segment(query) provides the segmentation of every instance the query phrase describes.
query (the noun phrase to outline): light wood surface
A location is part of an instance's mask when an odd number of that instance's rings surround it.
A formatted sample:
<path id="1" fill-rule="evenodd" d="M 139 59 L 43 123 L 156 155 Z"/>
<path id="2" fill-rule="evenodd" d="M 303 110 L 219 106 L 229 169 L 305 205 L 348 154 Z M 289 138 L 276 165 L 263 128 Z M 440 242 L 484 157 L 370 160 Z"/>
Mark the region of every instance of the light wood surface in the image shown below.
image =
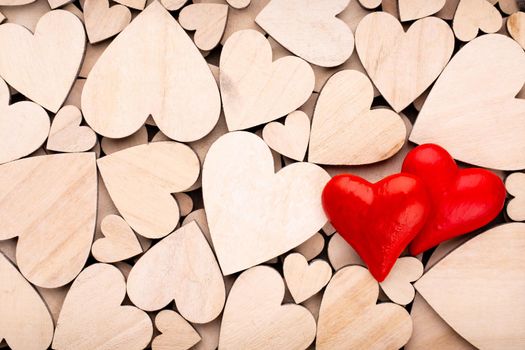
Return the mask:
<path id="1" fill-rule="evenodd" d="M 68 105 L 61 108 L 55 116 L 50 129 L 46 149 L 61 152 L 82 152 L 87 151 L 93 148 L 97 141 L 96 134 L 87 126 L 80 126 L 82 119 L 81 111 L 75 106 Z"/>
<path id="2" fill-rule="evenodd" d="M 525 49 L 525 12 L 517 12 L 509 16 L 506 25 L 508 31 L 511 37 L 519 43 L 521 47 Z"/>
<path id="3" fill-rule="evenodd" d="M 330 238 L 327 251 L 329 260 L 332 266 L 336 271 L 347 265 L 358 265 L 365 266 L 365 264 L 360 257 L 356 251 L 346 242 L 342 236 L 336 233 Z"/>
<path id="4" fill-rule="evenodd" d="M 238 9 L 242 9 L 245 8 L 250 5 L 251 1 L 252 0 L 226 0 L 228 4 L 234 8 Z"/>
<path id="5" fill-rule="evenodd" d="M 382 0 L 359 0 L 357 1 L 361 4 L 360 5 L 367 9 L 374 9 L 381 5 Z"/>
<path id="6" fill-rule="evenodd" d="M 514 197 L 513 199 L 508 202 L 506 211 L 510 219 L 514 221 L 525 221 L 525 173 L 521 173 L 513 173 L 508 176 L 505 182 L 505 185 L 509 194 Z"/>
<path id="7" fill-rule="evenodd" d="M 202 339 L 195 330 L 184 318 L 174 311 L 170 310 L 162 310 L 155 318 L 155 326 L 162 334 L 155 337 L 153 340 L 151 345 L 153 350 L 188 350 Z"/>
<path id="8" fill-rule="evenodd" d="M 174 196 L 177 201 L 179 208 L 181 217 L 187 216 L 192 210 L 193 208 L 193 202 L 191 197 L 185 193 L 178 193 L 174 194 Z"/>
<path id="9" fill-rule="evenodd" d="M 478 29 L 486 33 L 495 33 L 502 27 L 502 17 L 499 11 L 487 0 L 460 0 L 454 15 L 453 26 L 454 33 L 459 40 L 464 41 L 469 41 L 475 38 L 478 34 Z"/>
<path id="10" fill-rule="evenodd" d="M 321 290 L 329 281 L 332 276 L 332 268 L 326 261 L 317 259 L 309 263 L 304 256 L 298 253 L 293 253 L 286 256 L 283 265 L 283 274 L 288 288 L 295 302 L 299 304 L 310 298 Z"/>
<path id="11" fill-rule="evenodd" d="M 399 0 L 398 6 L 399 8 L 399 15 L 402 22 L 406 21 L 415 20 L 432 15 L 441 10 L 445 6 L 446 0 Z"/>
<path id="12" fill-rule="evenodd" d="M 105 154 L 108 155 L 125 149 L 144 144 L 148 144 L 148 135 L 146 127 L 144 125 L 134 133 L 124 138 L 116 139 L 109 138 L 103 137 L 101 143 L 101 147 Z"/>
<path id="13" fill-rule="evenodd" d="M 146 0 L 115 0 L 116 3 L 119 3 L 128 7 L 139 10 L 145 9 L 144 8 L 146 4 Z"/>
<path id="14" fill-rule="evenodd" d="M 221 322 L 221 317 L 217 317 L 214 321 L 204 324 L 195 324 L 193 325 L 196 330 L 199 334 L 201 338 L 200 342 L 193 346 L 192 350 L 216 350 L 218 346 L 219 342 L 219 338 Z"/>
<path id="15" fill-rule="evenodd" d="M 311 237 L 303 243 L 295 248 L 293 251 L 299 253 L 305 257 L 307 261 L 309 261 L 318 256 L 324 250 L 325 241 L 324 237 L 321 233 L 317 233 Z"/>
<path id="16" fill-rule="evenodd" d="M 415 290 L 411 283 L 418 280 L 423 274 L 423 265 L 416 257 L 402 257 L 397 260 L 389 274 L 384 281 L 380 283 L 381 288 L 390 300 L 397 304 L 405 306 L 413 301 L 415 294 Z"/>
<path id="17" fill-rule="evenodd" d="M 227 23 L 228 7 L 227 5 L 219 4 L 203 3 L 201 4 L 194 4 L 184 7 L 179 14 L 179 20 L 180 24 L 184 29 L 195 31 L 193 39 L 197 47 L 202 50 L 207 51 L 211 50 L 218 45 L 223 35 Z"/>
<path id="18" fill-rule="evenodd" d="M 17 6 L 1 6 L 0 9 L 8 19 L 7 18 L 7 23 L 13 23 L 21 25 L 28 29 L 32 32 L 34 32 L 38 21 L 42 16 L 51 10 L 51 9 L 47 0 L 37 0 L 33 2 L 25 5 Z"/>
<path id="19" fill-rule="evenodd" d="M 498 0 L 498 5 L 502 12 L 509 15 L 519 11 L 518 0 Z"/>
<path id="20" fill-rule="evenodd" d="M 52 9 L 56 9 L 70 3 L 74 1 L 75 0 L 47 0 L 49 4 Z"/>
<path id="21" fill-rule="evenodd" d="M 272 122 L 266 125 L 263 130 L 263 138 L 270 148 L 271 148 L 282 155 L 300 162 L 304 159 L 308 145 L 310 133 L 310 119 L 303 111 L 294 111 L 287 116 L 284 124 L 276 122 Z"/>
<path id="22" fill-rule="evenodd" d="M 85 0 L 83 7 L 84 20 L 87 34 L 89 41 L 92 44 L 96 43 L 111 37 L 121 32 L 131 21 L 131 12 L 126 6 L 120 5 L 114 5 L 110 7 L 109 0 Z"/>

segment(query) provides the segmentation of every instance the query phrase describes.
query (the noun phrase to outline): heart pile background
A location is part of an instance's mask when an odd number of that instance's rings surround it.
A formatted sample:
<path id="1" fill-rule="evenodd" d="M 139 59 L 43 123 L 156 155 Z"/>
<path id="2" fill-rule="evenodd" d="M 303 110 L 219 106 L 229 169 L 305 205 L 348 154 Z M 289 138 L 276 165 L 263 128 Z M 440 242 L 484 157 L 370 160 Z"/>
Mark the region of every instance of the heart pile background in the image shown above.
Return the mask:
<path id="1" fill-rule="evenodd" d="M 525 163 L 525 10 L 514 0 L 0 0 L 0 343 L 0 349 L 195 349 L 200 350 L 229 349 L 525 349 L 525 223 Z M 417 144 L 432 142 L 445 147 L 462 167 L 483 166 L 505 180 L 509 200 L 503 213 L 479 230 L 451 239 L 416 257 L 404 251 L 385 280 L 378 284 L 354 249 L 330 225 L 320 203 L 323 186 L 336 174 L 351 173 L 374 183 L 401 170 L 403 159 Z"/>

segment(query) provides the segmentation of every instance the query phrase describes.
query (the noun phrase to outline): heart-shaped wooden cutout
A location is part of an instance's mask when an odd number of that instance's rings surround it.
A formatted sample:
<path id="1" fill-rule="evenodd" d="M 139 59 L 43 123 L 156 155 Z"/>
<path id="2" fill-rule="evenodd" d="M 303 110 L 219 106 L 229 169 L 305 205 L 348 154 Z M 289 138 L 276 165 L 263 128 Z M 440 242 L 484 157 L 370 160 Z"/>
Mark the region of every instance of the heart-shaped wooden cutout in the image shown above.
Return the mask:
<path id="1" fill-rule="evenodd" d="M 307 309 L 301 306 L 292 304 L 281 305 L 285 292 L 284 282 L 278 272 L 272 268 L 265 266 L 257 266 L 246 271 L 237 278 L 229 294 L 223 316 L 220 334 L 219 350 L 228 349 L 307 349 L 314 339 L 316 326 L 314 318 Z"/>
<path id="2" fill-rule="evenodd" d="M 491 229 L 475 237 L 450 253 L 425 274 L 415 285 L 416 289 L 437 313 L 457 332 L 476 347 L 482 349 L 520 349 L 525 347 L 525 330 L 522 326 L 525 322 L 525 309 L 523 300 L 525 293 L 525 256 L 523 252 L 525 248 L 525 223 L 509 223 Z"/>
<path id="3" fill-rule="evenodd" d="M 20 25 L 8 23 L 0 27 L 0 75 L 10 85 L 25 96 L 51 111 L 57 112 L 67 96 L 76 78 L 85 51 L 85 34 L 82 22 L 72 13 L 62 10 L 48 12 L 39 19 L 34 35 L 27 29 Z"/>
<path id="4" fill-rule="evenodd" d="M 401 257 L 396 262 L 389 274 L 384 281 L 380 283 L 381 288 L 390 300 L 403 306 L 409 304 L 414 299 L 415 293 L 414 287 L 412 286 L 411 282 L 417 281 L 423 274 L 423 264 L 417 258 L 411 257 Z"/>
<path id="5" fill-rule="evenodd" d="M 0 241 L 18 236 L 16 256 L 18 266 L 23 275 L 33 284 L 47 288 L 55 288 L 66 284 L 75 278 L 85 264 L 89 254 L 95 228 L 97 197 L 97 178 L 94 153 L 72 153 L 32 157 L 9 163 L 0 166 L 0 192 L 3 196 L 0 200 Z"/>
<path id="6" fill-rule="evenodd" d="M 475 38 L 480 30 L 486 33 L 495 33 L 502 27 L 502 17 L 500 13 L 490 1 L 484 0 L 460 0 L 455 13 L 452 27 L 457 38 L 462 41 L 469 41 Z"/>
<path id="7" fill-rule="evenodd" d="M 330 178 L 323 169 L 313 164 L 299 162 L 286 167 L 275 174 L 271 151 L 261 138 L 247 132 L 233 132 L 222 136 L 212 145 L 207 154 L 203 169 L 203 199 L 213 243 L 223 274 L 228 275 L 269 260 L 297 246 L 315 234 L 327 221 L 321 205 L 321 194 L 323 188 Z"/>
<path id="8" fill-rule="evenodd" d="M 335 274 L 325 290 L 319 314 L 316 347 L 320 350 L 374 349 L 381 350 L 396 350 L 402 348 L 410 338 L 412 331 L 412 321 L 407 311 L 399 305 L 388 303 L 376 304 L 379 293 L 379 285 L 366 268 L 359 266 L 348 266 L 340 270 Z"/>
<path id="9" fill-rule="evenodd" d="M 61 152 L 82 152 L 90 150 L 95 146 L 97 139 L 96 134 L 88 126 L 80 126 L 82 119 L 81 111 L 77 107 L 70 105 L 61 108 L 54 118 L 49 133 L 49 137 L 47 142 L 46 149 Z"/>
<path id="10" fill-rule="evenodd" d="M 354 38 L 351 29 L 340 19 L 335 16 L 341 13 L 348 5 L 351 0 L 315 0 L 306 2 L 302 0 L 273 0 L 256 16 L 256 23 L 284 47 L 298 56 L 315 65 L 326 67 L 334 67 L 343 63 L 352 55 L 354 44 Z"/>
<path id="11" fill-rule="evenodd" d="M 238 9 L 242 9 L 245 8 L 250 5 L 251 1 L 252 0 L 226 0 L 227 3 L 234 8 Z"/>
<path id="12" fill-rule="evenodd" d="M 52 348 L 58 350 L 77 350 L 106 349 L 137 350 L 146 348 L 152 337 L 153 329 L 149 316 L 144 312 L 133 306 L 120 306 L 126 294 L 126 287 L 124 276 L 116 267 L 106 264 L 98 263 L 85 268 L 73 283 L 65 299 L 57 324 L 53 341 Z"/>
<path id="13" fill-rule="evenodd" d="M 121 32 L 131 21 L 131 12 L 126 6 L 120 5 L 114 5 L 110 7 L 108 0 L 84 0 L 84 20 L 89 41 L 92 44 L 96 43 L 111 37 Z"/>
<path id="14" fill-rule="evenodd" d="M 229 130 L 240 130 L 263 124 L 281 117 L 295 110 L 307 101 L 311 94 L 315 83 L 314 73 L 309 65 L 299 57 L 287 56 L 279 59 L 272 63 L 272 49 L 267 39 L 257 31 L 251 30 L 243 30 L 233 34 L 226 42 L 222 50 L 220 61 L 220 83 L 224 112 Z"/>
<path id="15" fill-rule="evenodd" d="M 298 253 L 292 253 L 285 258 L 283 265 L 283 274 L 289 290 L 295 302 L 298 304 L 308 299 L 321 290 L 329 281 L 332 276 L 332 270 L 329 264 L 323 260 L 315 260 L 309 264 L 305 257 Z"/>
<path id="16" fill-rule="evenodd" d="M 189 349 L 200 341 L 201 337 L 195 330 L 184 318 L 174 311 L 170 310 L 162 310 L 155 318 L 155 324 L 157 329 L 162 333 L 154 338 L 151 345 L 153 350 L 165 350 L 169 349 L 176 350 L 184 350 Z"/>
<path id="17" fill-rule="evenodd" d="M 432 15 L 439 11 L 445 6 L 446 0 L 399 0 L 398 5 L 400 20 L 404 22 L 405 21 L 415 20 Z"/>
<path id="18" fill-rule="evenodd" d="M 525 12 L 516 12 L 509 17 L 506 23 L 507 29 L 511 37 L 519 43 L 521 47 L 525 49 Z"/>
<path id="19" fill-rule="evenodd" d="M 315 163 L 337 165 L 356 165 L 373 163 L 389 158 L 399 151 L 405 142 L 406 128 L 402 119 L 393 111 L 383 108 L 370 110 L 373 99 L 373 89 L 370 80 L 362 73 L 352 70 L 343 70 L 333 75 L 327 82 L 321 92 L 315 108 L 310 138 L 308 160 Z"/>
<path id="20" fill-rule="evenodd" d="M 129 275 L 127 290 L 131 301 L 143 310 L 150 311 L 158 310 L 164 307 L 174 300 L 178 310 L 183 317 L 192 323 L 207 323 L 216 318 L 222 311 L 225 300 L 225 289 L 222 275 L 212 251 L 196 222 L 190 222 L 162 240 L 147 251 L 134 266 Z"/>
<path id="21" fill-rule="evenodd" d="M 42 145 L 47 137 L 50 129 L 50 123 L 48 115 L 43 108 L 36 104 L 28 101 L 19 102 L 9 105 L 10 98 L 9 89 L 6 83 L 0 77 L 0 164 L 15 160 L 32 153 Z"/>
<path id="22" fill-rule="evenodd" d="M 310 132 L 310 120 L 306 113 L 299 111 L 294 111 L 286 117 L 284 125 L 277 122 L 272 122 L 266 125 L 263 130 L 263 138 L 270 148 L 283 155 L 289 158 L 299 161 L 303 160 L 307 149 Z"/>
<path id="23" fill-rule="evenodd" d="M 200 139 L 211 131 L 219 118 L 220 108 L 220 98 L 217 85 L 206 62 L 189 37 L 167 10 L 156 0 L 137 16 L 112 42 L 97 61 L 90 73 L 84 87 L 81 100 L 83 113 L 88 124 L 98 133 L 104 136 L 114 138 L 122 138 L 130 135 L 139 129 L 150 114 L 163 133 L 173 139 L 186 142 Z"/>
<path id="24" fill-rule="evenodd" d="M 139 234 L 148 238 L 161 238 L 173 231 L 179 220 L 179 208 L 171 193 L 184 191 L 196 181 L 199 174 L 200 164 L 195 152 L 185 145 L 171 141 L 163 141 L 132 147 L 101 158 L 97 162 L 99 170 L 109 193 L 117 209 L 129 225 Z"/>
<path id="25" fill-rule="evenodd" d="M 507 208 L 507 214 L 512 220 L 517 221 L 525 221 L 525 173 L 513 173 L 506 178 L 505 185 L 508 193 L 515 197 L 508 203 Z"/>
<path id="26" fill-rule="evenodd" d="M 464 162 L 494 169 L 509 170 L 525 169 L 525 123 L 525 100 L 514 98 L 522 88 L 525 81 L 525 52 L 513 39 L 497 34 L 480 36 L 465 45 L 452 59 L 434 85 L 419 114 L 410 137 L 411 141 L 419 144 L 435 143 L 445 148 L 456 159 Z"/>
<path id="27" fill-rule="evenodd" d="M 203 3 L 201 4 L 192 4 L 187 6 L 182 9 L 179 15 L 179 21 L 181 26 L 187 30 L 195 30 L 194 39 L 195 45 L 200 49 L 206 51 L 212 50 L 214 48 L 218 45 L 223 35 L 227 20 L 228 10 L 228 6 L 225 4 Z"/>
<path id="28" fill-rule="evenodd" d="M 50 314 L 45 304 L 37 292 L 31 285 L 18 271 L 14 265 L 0 252 L 0 295 L 1 293 L 0 304 L 0 343 L 4 338 L 11 349 L 15 350 L 20 349 L 36 350 L 43 349 L 47 349 L 50 344 L 53 337 L 54 325 Z"/>
<path id="29" fill-rule="evenodd" d="M 119 215 L 108 215 L 102 220 L 101 229 L 105 237 L 97 240 L 93 244 L 92 249 L 92 253 L 96 260 L 101 262 L 112 263 L 128 259 L 143 252 L 141 245 L 135 234 L 126 222 Z"/>
<path id="30" fill-rule="evenodd" d="M 454 34 L 446 22 L 434 17 L 425 18 L 417 21 L 405 32 L 399 21 L 391 15 L 384 12 L 376 12 L 366 16 L 359 24 L 356 31 L 356 50 L 371 80 L 395 111 L 399 112 L 408 106 L 422 93 L 426 90 L 439 75 L 451 57 L 454 49 Z M 432 42 L 432 45 L 422 44 Z"/>

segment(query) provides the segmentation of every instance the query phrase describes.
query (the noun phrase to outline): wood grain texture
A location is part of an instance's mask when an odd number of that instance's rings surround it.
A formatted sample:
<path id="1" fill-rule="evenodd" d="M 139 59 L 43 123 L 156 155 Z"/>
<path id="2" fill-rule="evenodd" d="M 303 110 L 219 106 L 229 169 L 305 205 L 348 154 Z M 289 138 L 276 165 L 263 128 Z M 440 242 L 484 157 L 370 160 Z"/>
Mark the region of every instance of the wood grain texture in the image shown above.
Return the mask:
<path id="1" fill-rule="evenodd" d="M 101 227 L 104 238 L 101 238 L 95 241 L 92 246 L 92 254 L 96 260 L 100 262 L 111 263 L 128 259 L 143 252 L 143 250 L 138 239 L 127 223 L 118 215 L 108 215 L 102 220 Z"/>
<path id="2" fill-rule="evenodd" d="M 505 182 L 505 185 L 508 193 L 514 197 L 513 199 L 508 202 L 506 211 L 510 219 L 514 221 L 525 221 L 525 173 L 521 173 L 513 173 L 508 176 Z"/>
<path id="3" fill-rule="evenodd" d="M 108 155 L 125 149 L 144 144 L 148 144 L 148 133 L 145 125 L 141 127 L 141 128 L 131 135 L 124 138 L 116 139 L 109 138 L 103 137 L 101 141 L 101 147 L 105 154 Z M 165 140 L 168 141 L 169 137 Z"/>
<path id="4" fill-rule="evenodd" d="M 389 274 L 384 281 L 380 283 L 381 288 L 390 300 L 400 305 L 405 306 L 413 301 L 415 294 L 415 290 L 411 283 L 417 281 L 423 274 L 423 265 L 416 257 L 402 257 L 397 260 Z"/>
<path id="5" fill-rule="evenodd" d="M 347 265 L 357 265 L 366 266 L 365 264 L 355 250 L 346 242 L 342 236 L 335 232 L 330 239 L 328 246 L 328 251 L 327 251 L 329 260 L 332 266 L 336 271 Z"/>
<path id="6" fill-rule="evenodd" d="M 406 21 L 415 20 L 432 15 L 439 11 L 445 6 L 446 0 L 399 0 L 398 6 L 399 8 L 399 17 L 402 22 Z"/>
<path id="7" fill-rule="evenodd" d="M 525 12 L 517 12 L 509 16 L 506 25 L 508 31 L 511 37 L 519 43 L 521 47 L 525 49 Z"/>
<path id="8" fill-rule="evenodd" d="M 293 251 L 299 253 L 305 257 L 308 262 L 318 256 L 324 250 L 325 241 L 324 237 L 321 233 L 317 233 L 311 237 L 303 243 L 295 248 Z"/>
<path id="9" fill-rule="evenodd" d="M 271 148 L 282 155 L 300 162 L 304 159 L 308 145 L 310 133 L 310 119 L 303 111 L 294 111 L 287 116 L 284 124 L 276 122 L 272 122 L 266 125 L 263 130 L 263 138 L 270 148 Z"/>
<path id="10" fill-rule="evenodd" d="M 179 21 L 181 26 L 187 30 L 194 30 L 195 32 L 193 39 L 197 47 L 202 50 L 207 51 L 211 50 L 218 45 L 223 35 L 227 23 L 228 7 L 227 5 L 202 3 L 203 4 L 194 4 L 184 7 L 179 14 Z"/>
<path id="11" fill-rule="evenodd" d="M 151 345 L 153 350 L 188 350 L 202 339 L 195 330 L 184 318 L 174 311 L 170 310 L 162 310 L 155 318 L 155 324 L 157 329 L 162 333 L 154 338 Z"/>
<path id="12" fill-rule="evenodd" d="M 126 6 L 120 5 L 114 5 L 110 7 L 109 0 L 85 0 L 83 6 L 84 12 L 84 19 L 87 35 L 90 43 L 93 44 L 111 37 L 121 32 L 131 21 L 131 12 Z"/>
<path id="13" fill-rule="evenodd" d="M 329 264 L 323 260 L 315 260 L 309 264 L 305 257 L 298 253 L 293 253 L 286 256 L 283 265 L 283 274 L 289 290 L 295 302 L 299 304 L 310 298 L 321 290 L 329 281 L 332 276 L 332 270 Z"/>
<path id="14" fill-rule="evenodd" d="M 469 41 L 475 38 L 480 30 L 486 33 L 495 33 L 502 27 L 502 17 L 499 11 L 488 0 L 460 0 L 454 15 L 453 26 L 454 33 L 459 40 L 464 41 Z"/>
<path id="15" fill-rule="evenodd" d="M 115 2 L 126 6 L 131 8 L 139 10 L 143 10 L 145 6 L 147 1 L 145 0 L 115 0 Z"/>
<path id="16" fill-rule="evenodd" d="M 97 141 L 96 134 L 87 126 L 80 126 L 82 119 L 81 111 L 75 106 L 68 105 L 61 108 L 55 116 L 50 129 L 46 149 L 61 152 L 82 152 L 87 151 L 93 148 Z"/>
<path id="17" fill-rule="evenodd" d="M 28 29 L 34 33 L 37 23 L 42 16 L 51 10 L 51 9 L 47 0 L 38 0 L 31 3 L 25 5 L 15 6 L 0 6 L 0 9 L 8 19 L 7 18 L 7 22 L 21 25 Z"/>
<path id="18" fill-rule="evenodd" d="M 251 1 L 252 0 L 226 0 L 228 4 L 234 8 L 238 9 L 242 9 L 245 8 L 250 5 Z"/>

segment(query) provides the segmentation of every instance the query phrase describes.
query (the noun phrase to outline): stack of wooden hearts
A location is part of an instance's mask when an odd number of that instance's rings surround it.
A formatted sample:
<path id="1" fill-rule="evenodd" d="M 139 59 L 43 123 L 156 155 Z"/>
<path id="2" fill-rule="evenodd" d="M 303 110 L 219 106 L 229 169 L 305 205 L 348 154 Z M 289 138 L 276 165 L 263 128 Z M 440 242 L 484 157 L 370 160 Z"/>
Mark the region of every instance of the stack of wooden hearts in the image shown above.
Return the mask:
<path id="1" fill-rule="evenodd" d="M 525 222 L 525 167 L 525 14 L 514 0 L 195 0 L 0 0 L 0 119 L 0 348 L 77 350 L 106 349 L 346 349 L 525 349 Z M 480 229 L 449 240 L 416 257 L 403 252 L 384 281 L 377 283 L 358 254 L 328 222 L 320 200 L 324 186 L 335 174 L 352 173 L 373 183 L 400 170 L 404 157 L 416 144 L 435 143 L 445 147 L 459 164 L 491 169 L 505 181 L 510 198 L 504 213 Z M 381 212 L 369 220 L 382 221 Z"/>

